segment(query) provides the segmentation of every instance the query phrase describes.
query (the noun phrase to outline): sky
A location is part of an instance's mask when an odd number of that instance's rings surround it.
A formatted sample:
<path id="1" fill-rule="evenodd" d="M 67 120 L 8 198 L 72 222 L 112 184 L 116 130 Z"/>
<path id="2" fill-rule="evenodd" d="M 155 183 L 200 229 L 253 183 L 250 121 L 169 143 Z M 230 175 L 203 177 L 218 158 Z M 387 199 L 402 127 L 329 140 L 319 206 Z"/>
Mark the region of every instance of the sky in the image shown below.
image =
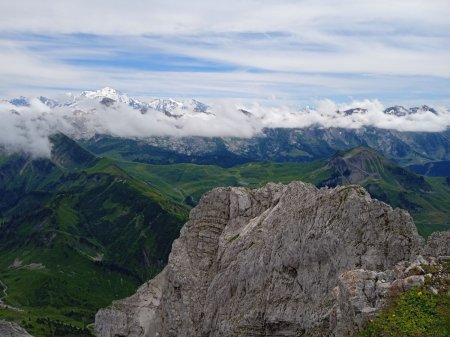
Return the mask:
<path id="1" fill-rule="evenodd" d="M 403 104 L 409 106 L 421 104 L 450 106 L 450 1 L 446 0 L 294 0 L 233 0 L 223 1 L 201 0 L 190 1 L 174 0 L 157 1 L 151 0 L 71 0 L 17 0 L 0 2 L 0 97 L 7 98 L 22 95 L 36 95 L 59 92 L 77 92 L 110 86 L 137 97 L 189 97 L 204 100 L 227 99 L 278 103 L 304 106 L 325 99 L 341 102 L 366 99 L 379 100 L 385 104 Z"/>

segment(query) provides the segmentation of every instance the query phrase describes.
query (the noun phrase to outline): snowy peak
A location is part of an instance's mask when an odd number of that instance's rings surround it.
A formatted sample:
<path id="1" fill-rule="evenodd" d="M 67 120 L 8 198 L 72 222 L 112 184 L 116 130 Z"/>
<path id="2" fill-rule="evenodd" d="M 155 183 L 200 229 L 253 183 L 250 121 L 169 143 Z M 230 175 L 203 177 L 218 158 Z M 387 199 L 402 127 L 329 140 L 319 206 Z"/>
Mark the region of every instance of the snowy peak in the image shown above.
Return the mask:
<path id="1" fill-rule="evenodd" d="M 32 106 L 37 100 L 51 109 L 69 109 L 73 114 L 86 113 L 93 113 L 98 109 L 104 109 L 109 108 L 118 110 L 121 107 L 128 107 L 138 111 L 142 114 L 156 114 L 160 113 L 172 119 L 181 120 L 192 117 L 204 119 L 209 119 L 216 115 L 211 107 L 201 102 L 193 99 L 154 98 L 143 100 L 136 99 L 120 91 L 110 87 L 105 87 L 95 91 L 84 91 L 79 94 L 59 94 L 48 97 L 41 96 L 33 98 L 24 97 L 22 96 L 5 101 L 19 108 Z M 441 114 L 441 110 L 424 105 L 416 107 L 409 108 L 399 105 L 395 105 L 383 110 L 384 114 L 399 117 L 411 116 L 415 114 L 424 114 L 431 113 L 435 115 Z M 335 114 L 332 118 L 357 119 L 363 115 L 371 113 L 370 109 L 363 107 L 353 106 L 348 106 L 334 110 Z M 251 110 L 241 106 L 235 106 L 236 110 L 250 118 L 256 117 Z M 287 108 L 287 110 L 281 109 L 279 114 L 284 114 L 289 117 L 297 114 Z M 315 113 L 317 110 L 307 107 L 303 110 L 298 110 L 297 113 Z M 260 118 L 264 119 L 265 113 L 263 113 Z"/>
<path id="2" fill-rule="evenodd" d="M 427 106 L 428 105 L 423 105 L 420 107 L 414 107 L 410 109 L 412 113 L 423 112 L 430 112 L 434 114 L 437 114 L 437 112 L 436 110 L 432 108 Z"/>
<path id="3" fill-rule="evenodd" d="M 211 114 L 209 106 L 201 102 L 194 100 L 194 99 L 186 101 L 178 101 L 170 98 L 168 99 L 154 99 L 149 103 L 149 107 L 157 111 L 162 112 L 168 117 L 172 117 L 177 119 L 189 114 L 205 114 L 209 115 Z"/>
<path id="4" fill-rule="evenodd" d="M 56 100 L 45 97 L 44 96 L 40 96 L 38 99 L 44 104 L 51 108 L 54 108 L 60 105 Z"/>
<path id="5" fill-rule="evenodd" d="M 368 110 L 363 108 L 354 108 L 343 111 L 339 111 L 338 109 L 338 114 L 342 114 L 346 116 L 350 116 L 354 114 L 363 114 L 367 113 Z"/>
<path id="6" fill-rule="evenodd" d="M 96 91 L 84 91 L 79 98 L 80 100 L 87 99 L 91 99 L 96 100 L 107 107 L 111 107 L 117 102 L 128 105 L 144 114 L 152 110 L 163 113 L 167 116 L 177 119 L 189 114 L 194 114 L 201 113 L 210 114 L 209 107 L 205 104 L 195 100 L 180 101 L 169 98 L 158 98 L 154 99 L 149 102 L 145 102 L 138 100 L 110 87 L 106 87 Z"/>
<path id="7" fill-rule="evenodd" d="M 410 110 L 402 106 L 396 105 L 392 107 L 390 107 L 384 110 L 384 113 L 390 115 L 394 115 L 399 117 L 408 115 L 412 112 Z"/>
<path id="8" fill-rule="evenodd" d="M 122 103 L 127 105 L 137 110 L 139 110 L 143 113 L 147 112 L 149 106 L 148 103 L 142 102 L 139 100 L 131 97 L 113 88 L 109 87 L 105 87 L 96 91 L 85 91 L 81 94 L 79 98 L 82 99 L 86 98 L 90 99 L 97 100 L 104 105 L 108 107 L 112 106 L 116 102 Z"/>
<path id="9" fill-rule="evenodd" d="M 8 101 L 11 104 L 20 107 L 29 107 L 30 105 L 29 101 L 26 97 L 22 96 L 18 97 L 20 98 L 14 98 Z"/>
<path id="10" fill-rule="evenodd" d="M 92 99 L 101 99 L 106 98 L 124 103 L 129 104 L 130 100 L 129 96 L 118 91 L 110 87 L 105 87 L 105 88 L 97 90 L 98 91 L 84 91 L 80 96 L 80 97 L 84 97 Z"/>
<path id="11" fill-rule="evenodd" d="M 384 113 L 390 115 L 394 115 L 400 117 L 418 113 L 429 112 L 430 112 L 436 115 L 438 114 L 436 110 L 426 105 L 423 105 L 419 107 L 415 107 L 408 109 L 402 106 L 396 105 L 397 106 L 390 107 L 386 109 L 385 109 Z"/>
<path id="12" fill-rule="evenodd" d="M 166 113 L 170 113 L 174 111 L 183 109 L 183 103 L 181 102 L 176 101 L 170 98 L 168 99 L 156 99 L 152 100 L 149 104 L 150 107 L 158 111 L 160 111 Z"/>

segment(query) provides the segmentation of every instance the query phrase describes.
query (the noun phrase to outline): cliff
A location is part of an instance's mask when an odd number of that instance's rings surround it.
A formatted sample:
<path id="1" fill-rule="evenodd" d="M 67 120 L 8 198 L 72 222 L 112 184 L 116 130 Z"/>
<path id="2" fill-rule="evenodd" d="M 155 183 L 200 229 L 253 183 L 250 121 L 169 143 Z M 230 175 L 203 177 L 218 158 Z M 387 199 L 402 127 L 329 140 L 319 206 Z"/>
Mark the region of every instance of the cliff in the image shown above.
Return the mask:
<path id="1" fill-rule="evenodd" d="M 96 316 L 97 337 L 209 336 L 214 337 L 238 336 L 348 336 L 359 330 L 366 321 L 382 308 L 390 294 L 424 283 L 424 274 L 411 272 L 416 267 L 434 262 L 418 255 L 425 252 L 429 255 L 448 254 L 438 243 L 447 238 L 437 235 L 433 240 L 439 248 L 425 247 L 408 213 L 371 198 L 365 190 L 358 186 L 338 187 L 334 189 L 319 189 L 309 184 L 294 182 L 287 185 L 269 184 L 262 188 L 253 190 L 242 188 L 217 188 L 205 194 L 196 208 L 192 210 L 179 238 L 174 242 L 168 264 L 162 273 L 139 288 L 135 295 L 98 312 Z"/>

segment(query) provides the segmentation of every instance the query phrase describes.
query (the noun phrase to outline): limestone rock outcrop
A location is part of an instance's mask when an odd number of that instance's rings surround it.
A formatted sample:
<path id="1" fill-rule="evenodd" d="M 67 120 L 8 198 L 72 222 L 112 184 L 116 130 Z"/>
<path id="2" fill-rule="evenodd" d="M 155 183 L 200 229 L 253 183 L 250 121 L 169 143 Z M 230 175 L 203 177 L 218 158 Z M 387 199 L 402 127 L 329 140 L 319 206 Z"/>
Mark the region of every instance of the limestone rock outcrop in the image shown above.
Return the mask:
<path id="1" fill-rule="evenodd" d="M 347 336 L 356 331 L 375 311 L 380 310 L 389 291 L 402 280 L 402 286 L 421 283 L 422 277 L 411 279 L 404 271 L 424 250 L 424 244 L 409 214 L 372 198 L 362 187 L 352 186 L 318 189 L 312 185 L 300 182 L 294 182 L 287 185 L 270 183 L 261 189 L 229 188 L 217 188 L 205 194 L 196 208 L 191 211 L 189 220 L 182 229 L 179 239 L 174 242 L 167 267 L 156 278 L 141 286 L 135 295 L 98 312 L 96 318 L 97 337 L 183 337 L 202 336 L 206 337 L 253 336 Z"/>
<path id="2" fill-rule="evenodd" d="M 435 294 L 442 293 L 446 294 L 448 290 L 447 283 L 450 276 L 445 272 L 440 258 L 430 257 L 425 258 L 420 255 L 413 261 L 403 261 L 396 264 L 393 268 L 381 272 L 361 269 L 351 270 L 342 273 L 339 277 L 338 285 L 334 290 L 336 297 L 336 305 L 332 316 L 335 322 L 334 327 L 333 336 L 346 336 L 350 335 L 364 327 L 368 320 L 375 317 L 378 312 L 387 304 L 395 298 L 401 293 L 415 287 L 423 287 L 427 284 L 434 284 L 428 286 L 429 290 Z"/>
<path id="3" fill-rule="evenodd" d="M 442 231 L 438 232 L 433 232 L 427 240 L 427 244 L 425 248 L 425 254 L 429 256 L 450 256 L 450 231 Z"/>
<path id="4" fill-rule="evenodd" d="M 0 336 L 3 337 L 32 337 L 28 332 L 15 323 L 3 320 L 0 320 Z"/>

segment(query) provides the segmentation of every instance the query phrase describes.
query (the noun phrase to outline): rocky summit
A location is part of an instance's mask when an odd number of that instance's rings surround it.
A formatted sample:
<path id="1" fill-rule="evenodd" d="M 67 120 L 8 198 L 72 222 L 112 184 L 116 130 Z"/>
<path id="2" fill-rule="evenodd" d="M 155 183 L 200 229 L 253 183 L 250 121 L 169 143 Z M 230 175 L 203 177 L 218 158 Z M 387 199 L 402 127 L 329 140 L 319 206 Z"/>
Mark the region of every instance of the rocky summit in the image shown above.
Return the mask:
<path id="1" fill-rule="evenodd" d="M 0 336 L 3 337 L 32 337 L 31 335 L 26 332 L 26 331 L 15 323 L 2 320 L 0 320 Z"/>
<path id="2" fill-rule="evenodd" d="M 204 195 L 173 245 L 168 264 L 158 276 L 140 287 L 134 295 L 97 312 L 95 325 L 98 337 L 209 336 L 213 337 L 238 336 L 349 336 L 360 329 L 373 315 L 381 309 L 390 295 L 424 283 L 424 276 L 410 271 L 435 260 L 426 256 L 449 253 L 438 244 L 447 237 L 438 234 L 432 238 L 432 244 L 426 247 L 408 213 L 372 198 L 362 187 L 353 185 L 343 187 L 318 189 L 312 185 L 300 182 L 294 182 L 287 185 L 270 183 L 261 189 L 231 188 L 217 188 Z"/>

